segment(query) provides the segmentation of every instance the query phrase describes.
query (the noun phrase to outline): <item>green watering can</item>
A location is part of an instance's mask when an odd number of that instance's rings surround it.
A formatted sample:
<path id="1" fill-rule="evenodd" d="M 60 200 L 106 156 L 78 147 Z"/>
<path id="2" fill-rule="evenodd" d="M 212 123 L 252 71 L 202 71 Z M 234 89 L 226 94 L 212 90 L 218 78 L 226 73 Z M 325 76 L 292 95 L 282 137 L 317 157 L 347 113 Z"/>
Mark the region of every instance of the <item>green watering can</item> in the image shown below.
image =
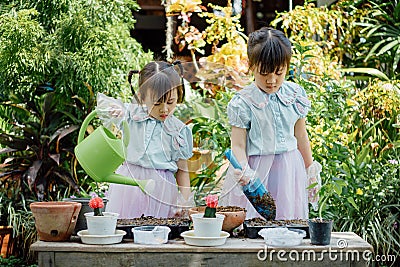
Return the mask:
<path id="1" fill-rule="evenodd" d="M 139 186 L 143 192 L 145 187 L 148 192 L 154 185 L 154 180 L 137 180 L 133 178 L 124 176 L 114 173 L 117 168 L 125 161 L 125 154 L 126 148 L 129 142 L 129 130 L 126 122 L 123 123 L 124 129 L 124 133 L 123 140 L 119 139 L 109 130 L 103 126 L 98 127 L 96 130 L 84 139 L 85 133 L 90 121 L 97 116 L 96 111 L 92 111 L 84 120 L 80 129 L 78 137 L 78 143 L 74 150 L 78 161 L 82 167 L 91 178 L 98 182 L 105 182 L 135 186 Z"/>

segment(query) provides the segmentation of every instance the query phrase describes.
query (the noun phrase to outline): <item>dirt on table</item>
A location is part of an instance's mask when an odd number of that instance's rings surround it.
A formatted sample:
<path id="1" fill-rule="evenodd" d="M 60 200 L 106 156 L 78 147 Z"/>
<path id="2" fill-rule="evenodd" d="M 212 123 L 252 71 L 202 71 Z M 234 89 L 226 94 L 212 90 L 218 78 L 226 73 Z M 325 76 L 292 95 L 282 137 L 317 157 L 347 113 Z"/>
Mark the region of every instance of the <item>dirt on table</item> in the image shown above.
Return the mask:
<path id="1" fill-rule="evenodd" d="M 217 208 L 217 212 L 231 212 L 246 211 L 246 209 L 241 207 L 235 206 L 218 206 Z"/>
<path id="2" fill-rule="evenodd" d="M 190 221 L 189 219 L 179 218 L 156 218 L 152 216 L 143 216 L 142 214 L 142 216 L 138 218 L 124 219 L 118 219 L 117 221 L 117 225 L 133 225 L 137 226 L 150 225 L 158 225 L 177 226 L 183 226 L 188 225 Z"/>

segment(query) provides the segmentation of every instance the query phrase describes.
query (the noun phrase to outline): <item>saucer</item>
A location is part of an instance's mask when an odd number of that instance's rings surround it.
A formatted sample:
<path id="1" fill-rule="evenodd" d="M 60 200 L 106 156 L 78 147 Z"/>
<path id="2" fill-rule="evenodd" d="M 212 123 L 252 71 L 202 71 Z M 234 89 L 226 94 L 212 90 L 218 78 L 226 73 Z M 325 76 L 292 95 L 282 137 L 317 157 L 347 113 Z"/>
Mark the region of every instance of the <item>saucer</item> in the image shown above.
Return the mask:
<path id="1" fill-rule="evenodd" d="M 181 234 L 182 238 L 183 237 L 186 244 L 196 246 L 219 246 L 225 244 L 226 240 L 230 235 L 228 232 L 222 231 L 221 230 L 220 237 L 199 237 L 194 235 L 194 230 L 190 230 L 182 233 Z"/>
<path id="2" fill-rule="evenodd" d="M 119 243 L 121 242 L 123 237 L 126 233 L 125 231 L 121 230 L 116 230 L 114 234 L 112 235 L 90 235 L 88 234 L 88 230 L 82 230 L 77 233 L 77 234 L 81 239 L 82 243 L 89 244 L 112 244 Z"/>

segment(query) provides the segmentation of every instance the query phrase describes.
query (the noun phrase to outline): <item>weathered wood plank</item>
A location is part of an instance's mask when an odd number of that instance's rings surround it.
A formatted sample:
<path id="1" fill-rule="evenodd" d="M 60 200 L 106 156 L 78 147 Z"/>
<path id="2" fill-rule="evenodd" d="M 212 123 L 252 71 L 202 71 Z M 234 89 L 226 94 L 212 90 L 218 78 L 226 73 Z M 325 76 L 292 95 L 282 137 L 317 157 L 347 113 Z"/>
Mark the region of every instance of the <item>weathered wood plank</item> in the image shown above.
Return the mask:
<path id="1" fill-rule="evenodd" d="M 199 247 L 186 245 L 183 240 L 170 240 L 167 244 L 155 245 L 146 245 L 136 244 L 129 240 L 125 240 L 121 243 L 110 245 L 92 245 L 82 244 L 77 237 L 69 242 L 48 242 L 38 241 L 31 246 L 32 250 L 39 253 L 39 267 L 88 266 L 104 267 L 119 266 L 222 266 L 228 265 L 253 266 L 325 266 L 367 266 L 363 253 L 372 251 L 372 246 L 355 234 L 349 233 L 333 233 L 330 246 L 312 246 L 309 239 L 304 239 L 302 245 L 295 247 L 267 247 L 262 239 L 228 238 L 225 245 L 214 247 Z M 342 248 L 343 242 L 348 245 Z"/>

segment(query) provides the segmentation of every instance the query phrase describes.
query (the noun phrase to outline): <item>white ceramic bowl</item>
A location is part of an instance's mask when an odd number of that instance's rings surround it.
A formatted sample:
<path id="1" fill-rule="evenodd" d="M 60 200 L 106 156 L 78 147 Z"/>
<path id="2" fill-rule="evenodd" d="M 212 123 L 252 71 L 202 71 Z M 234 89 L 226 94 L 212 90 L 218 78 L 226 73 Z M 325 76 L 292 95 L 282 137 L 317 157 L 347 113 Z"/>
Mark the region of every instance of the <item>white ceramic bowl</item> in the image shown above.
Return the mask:
<path id="1" fill-rule="evenodd" d="M 301 244 L 302 244 L 303 239 L 306 235 L 306 232 L 304 230 L 294 229 L 289 229 L 285 227 L 278 227 L 276 228 L 267 228 L 261 229 L 258 233 L 259 235 L 263 237 L 266 244 L 266 245 L 271 246 L 285 247 L 292 246 L 297 246 Z"/>
<path id="2" fill-rule="evenodd" d="M 196 246 L 217 246 L 225 244 L 226 240 L 230 235 L 228 232 L 222 231 L 221 232 L 219 237 L 201 237 L 197 236 L 194 234 L 194 230 L 191 230 L 181 233 L 182 238 L 183 237 L 186 244 Z"/>
<path id="3" fill-rule="evenodd" d="M 132 230 L 134 238 L 134 243 L 147 244 L 160 244 L 167 243 L 168 241 L 168 235 L 171 230 L 169 227 L 165 226 L 139 226 L 141 227 L 136 227 L 132 228 Z"/>
<path id="4" fill-rule="evenodd" d="M 89 235 L 88 230 L 82 230 L 77 233 L 77 234 L 81 239 L 82 243 L 89 244 L 102 244 L 100 245 L 108 244 L 112 244 L 119 243 L 121 242 L 123 237 L 126 233 L 125 231 L 121 230 L 116 230 L 114 234 L 112 235 Z"/>

